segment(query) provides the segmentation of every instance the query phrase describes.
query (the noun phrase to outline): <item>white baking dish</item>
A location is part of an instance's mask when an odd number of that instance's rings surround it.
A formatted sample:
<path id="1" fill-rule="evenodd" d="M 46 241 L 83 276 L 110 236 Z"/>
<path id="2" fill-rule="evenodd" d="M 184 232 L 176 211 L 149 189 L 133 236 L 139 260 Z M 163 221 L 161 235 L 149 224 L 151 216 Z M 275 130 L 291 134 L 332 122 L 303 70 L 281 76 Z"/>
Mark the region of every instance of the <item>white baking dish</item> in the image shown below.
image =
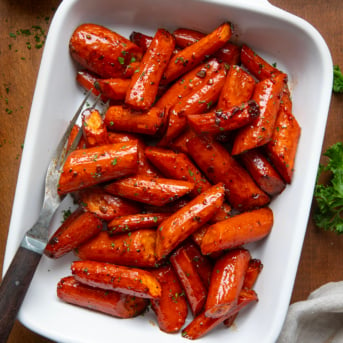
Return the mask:
<path id="1" fill-rule="evenodd" d="M 123 1 L 107 0 L 64 0 L 56 13 L 48 34 L 33 100 L 19 175 L 4 264 L 4 273 L 7 268 L 25 231 L 33 224 L 38 216 L 43 196 L 43 181 L 46 169 L 52 153 L 69 120 L 83 97 L 83 93 L 75 82 L 75 65 L 69 56 L 68 41 L 76 26 L 87 21 L 107 26 L 128 37 L 132 30 L 150 34 L 160 27 L 172 30 L 178 27 L 186 27 L 209 32 L 225 20 L 235 23 L 236 30 L 234 39 L 248 44 L 259 53 L 288 73 L 293 94 L 294 112 L 302 128 L 302 132 L 295 167 L 295 176 L 293 182 L 272 204 L 275 220 L 273 231 L 267 239 L 250 247 L 253 256 L 262 260 L 264 268 L 255 288 L 259 296 L 259 303 L 240 314 L 233 329 L 218 328 L 201 340 L 207 342 L 274 342 L 277 338 L 283 323 L 289 303 L 307 224 L 329 106 L 332 81 L 332 62 L 327 46 L 316 30 L 308 23 L 275 7 L 263 0 L 206 0 L 202 1 L 188 0 L 127 0 Z M 121 320 L 63 303 L 56 298 L 56 285 L 60 278 L 70 274 L 69 266 L 74 256 L 70 255 L 56 261 L 43 257 L 19 313 L 19 319 L 24 325 L 42 335 L 59 342 L 147 342 L 186 342 L 179 334 L 165 334 L 159 330 L 152 314 L 128 320 Z M 51 231 L 59 225 L 61 218 L 60 213 L 55 216 Z"/>

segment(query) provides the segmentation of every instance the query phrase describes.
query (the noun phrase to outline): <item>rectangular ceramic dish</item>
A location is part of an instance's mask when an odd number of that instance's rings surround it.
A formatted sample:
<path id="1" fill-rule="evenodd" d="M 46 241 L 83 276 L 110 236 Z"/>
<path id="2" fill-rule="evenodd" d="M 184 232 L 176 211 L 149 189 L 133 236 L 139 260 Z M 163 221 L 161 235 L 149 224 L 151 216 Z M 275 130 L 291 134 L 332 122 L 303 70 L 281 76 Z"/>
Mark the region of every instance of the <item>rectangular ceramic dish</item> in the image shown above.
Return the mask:
<path id="1" fill-rule="evenodd" d="M 202 342 L 275 342 L 282 326 L 289 303 L 307 224 L 329 106 L 332 82 L 332 62 L 327 46 L 316 30 L 308 23 L 271 5 L 265 0 L 197 0 L 127 0 L 123 1 L 107 0 L 64 0 L 56 13 L 48 35 L 37 82 L 27 132 L 18 181 L 4 264 L 5 272 L 24 233 L 35 221 L 38 216 L 43 196 L 43 180 L 50 157 L 69 120 L 81 101 L 83 93 L 75 82 L 76 67 L 69 55 L 68 46 L 69 39 L 76 26 L 85 22 L 92 22 L 109 27 L 128 37 L 133 30 L 151 34 L 160 26 L 170 30 L 183 27 L 209 32 L 224 21 L 231 21 L 236 28 L 233 40 L 247 43 L 260 54 L 288 73 L 293 94 L 294 112 L 302 128 L 302 132 L 295 167 L 294 182 L 271 204 L 276 218 L 271 235 L 264 241 L 249 247 L 253 256 L 262 260 L 264 268 L 255 288 L 259 296 L 258 304 L 249 308 L 238 317 L 235 327 L 230 329 L 217 329 L 203 338 Z M 60 278 L 70 274 L 69 266 L 74 256 L 69 255 L 58 261 L 42 258 L 19 314 L 20 321 L 30 329 L 53 340 L 61 342 L 162 342 L 186 342 L 180 334 L 167 334 L 160 331 L 151 313 L 134 319 L 121 320 L 63 303 L 56 298 L 56 285 Z M 61 217 L 60 211 L 54 218 L 51 231 L 59 225 Z"/>

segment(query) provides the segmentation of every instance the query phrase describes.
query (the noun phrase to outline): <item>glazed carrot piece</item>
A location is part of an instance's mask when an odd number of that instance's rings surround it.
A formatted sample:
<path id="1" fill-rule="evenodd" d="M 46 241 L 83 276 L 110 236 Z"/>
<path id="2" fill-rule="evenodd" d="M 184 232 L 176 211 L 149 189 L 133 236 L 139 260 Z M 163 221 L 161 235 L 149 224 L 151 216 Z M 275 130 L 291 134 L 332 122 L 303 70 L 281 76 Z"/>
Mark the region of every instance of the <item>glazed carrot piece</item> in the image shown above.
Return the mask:
<path id="1" fill-rule="evenodd" d="M 225 110 L 233 106 L 238 106 L 250 100 L 253 94 L 255 86 L 255 82 L 254 78 L 240 67 L 236 65 L 232 65 L 229 70 L 222 90 L 217 105 L 217 109 L 221 109 Z"/>
<path id="2" fill-rule="evenodd" d="M 288 92 L 282 98 L 279 112 L 276 121 L 275 126 L 271 140 L 267 145 L 266 148 L 267 153 L 273 164 L 286 183 L 290 184 L 293 178 L 295 158 L 301 131 L 301 127 L 292 113 L 291 101 Z"/>
<path id="3" fill-rule="evenodd" d="M 59 181 L 58 190 L 59 194 L 64 194 L 78 190 L 104 182 L 135 173 L 137 170 L 137 142 L 131 142 L 123 144 L 121 143 L 110 145 L 105 145 L 93 147 L 87 149 L 75 150 L 68 155 L 63 168 Z"/>
<path id="4" fill-rule="evenodd" d="M 171 142 L 170 141 L 169 147 L 177 151 L 182 152 L 186 154 L 188 153 L 187 142 L 193 137 L 197 135 L 188 125 L 183 132 Z"/>
<path id="5" fill-rule="evenodd" d="M 112 291 L 118 291 L 130 295 L 149 299 L 154 298 L 160 298 L 161 294 L 161 287 L 157 279 L 149 272 L 145 270 L 107 263 L 94 261 L 74 261 L 71 266 L 72 275 L 74 276 L 76 280 L 86 285 Z"/>
<path id="6" fill-rule="evenodd" d="M 108 133 L 108 137 L 109 143 L 114 144 L 118 143 L 122 143 L 137 140 L 138 142 L 138 135 L 124 132 L 120 132 L 110 131 Z"/>
<path id="7" fill-rule="evenodd" d="M 128 266 L 143 267 L 155 267 L 157 262 L 154 255 L 156 238 L 156 230 L 148 229 L 138 230 L 131 233 L 126 233 L 111 236 L 105 231 L 100 232 L 97 236 L 81 245 L 75 250 L 76 255 L 83 260 L 93 260 L 102 262 L 106 262 Z"/>
<path id="8" fill-rule="evenodd" d="M 220 324 L 226 319 L 226 316 L 222 317 L 216 318 L 207 317 L 203 311 L 202 313 L 192 320 L 182 332 L 182 336 L 186 338 L 194 340 L 202 337 L 212 330 Z M 245 289 L 241 291 L 238 300 L 237 305 L 232 309 L 228 315 L 228 317 L 233 315 L 237 312 L 251 303 L 258 301 L 257 294 L 252 290 L 245 290 Z"/>
<path id="9" fill-rule="evenodd" d="M 145 154 L 149 161 L 161 171 L 164 176 L 170 178 L 180 180 L 188 181 L 194 183 L 194 188 L 190 194 L 191 197 L 195 197 L 205 190 L 209 189 L 211 185 L 199 170 L 188 157 L 185 153 L 176 153 L 172 150 L 156 147 L 146 147 Z"/>
<path id="10" fill-rule="evenodd" d="M 170 257 L 170 261 L 173 267 L 184 290 L 189 304 L 192 312 L 194 316 L 198 315 L 201 311 L 206 301 L 207 290 L 202 281 L 198 273 L 194 264 L 183 246 L 180 246 Z"/>
<path id="11" fill-rule="evenodd" d="M 198 167 L 202 170 L 209 180 L 213 183 L 224 182 L 226 189 L 226 197 L 230 205 L 236 210 L 243 211 L 263 206 L 269 203 L 270 199 L 268 195 L 263 192 L 255 183 L 248 173 L 229 153 L 223 146 L 212 138 L 203 136 L 205 137 L 194 137 L 188 141 L 187 146 L 190 155 Z"/>
<path id="12" fill-rule="evenodd" d="M 206 289 L 208 289 L 210 283 L 213 266 L 211 262 L 207 257 L 207 256 L 202 255 L 200 249 L 191 241 L 184 244 L 183 248 L 190 259 L 196 270 L 202 282 Z"/>
<path id="13" fill-rule="evenodd" d="M 118 78 L 111 78 L 109 79 L 98 79 L 95 83 L 96 88 L 100 91 L 105 98 L 113 100 L 124 100 L 130 83 L 130 79 Z"/>
<path id="14" fill-rule="evenodd" d="M 183 241 L 187 238 L 194 232 L 209 221 L 222 204 L 224 199 L 224 184 L 218 183 L 199 195 L 178 211 L 173 214 L 167 219 L 161 223 L 157 230 L 156 249 L 156 256 L 158 260 L 160 260 L 167 255 Z"/>
<path id="15" fill-rule="evenodd" d="M 286 74 L 279 74 L 273 79 L 266 79 L 258 83 L 255 88 L 254 94 L 252 99 L 256 101 L 260 109 L 260 115 L 251 124 L 240 129 L 236 136 L 232 150 L 232 154 L 235 155 L 239 154 L 248 150 L 254 148 L 264 145 L 271 140 L 280 104 L 281 98 L 286 81 Z"/>
<path id="16" fill-rule="evenodd" d="M 169 333 L 174 333 L 180 331 L 185 322 L 188 312 L 187 301 L 186 301 L 182 287 L 175 272 L 169 264 L 168 266 L 164 266 L 151 270 L 151 273 L 156 277 L 160 284 L 162 289 L 162 293 L 160 299 L 151 299 L 151 308 L 156 314 L 159 327 L 162 331 Z"/>
<path id="17" fill-rule="evenodd" d="M 80 86 L 81 86 L 87 91 L 91 90 L 93 95 L 98 96 L 100 93 L 99 87 L 97 87 L 97 85 L 99 77 L 96 75 L 86 70 L 82 70 L 77 72 L 76 76 L 76 80 Z M 101 97 L 102 101 L 106 102 L 108 99 L 105 95 L 101 95 Z"/>
<path id="18" fill-rule="evenodd" d="M 218 98 L 225 80 L 225 76 L 226 72 L 224 66 L 220 65 L 216 69 L 211 72 L 207 72 L 202 83 L 197 86 L 191 93 L 184 97 L 169 110 L 168 125 L 166 131 L 158 144 L 161 146 L 166 146 L 184 130 L 187 126 L 187 122 L 186 115 L 197 113 L 202 113 L 211 108 L 212 104 L 215 103 Z"/>
<path id="19" fill-rule="evenodd" d="M 97 146 L 104 145 L 109 143 L 108 138 L 107 129 L 103 121 L 102 117 L 100 113 L 97 109 L 93 108 L 91 109 L 87 109 L 83 111 L 82 116 L 82 129 L 84 138 L 86 143 L 86 147 L 92 147 Z"/>
<path id="20" fill-rule="evenodd" d="M 68 138 L 67 146 L 66 147 L 66 151 L 68 152 L 72 145 L 78 133 L 81 128 L 76 124 L 73 127 L 69 137 Z M 83 137 L 81 136 L 79 143 L 77 145 L 76 149 L 82 149 L 86 147 L 86 143 Z"/>
<path id="21" fill-rule="evenodd" d="M 110 106 L 106 112 L 104 120 L 105 124 L 109 130 L 124 131 L 130 133 L 139 133 L 149 135 L 154 135 L 158 133 L 162 126 L 164 122 L 164 118 L 165 114 L 164 110 L 157 107 L 152 107 L 149 111 L 144 113 L 137 111 L 131 109 L 120 105 L 115 106 Z"/>
<path id="22" fill-rule="evenodd" d="M 253 122 L 260 114 L 259 107 L 255 101 L 251 100 L 250 101 L 243 103 L 239 106 L 233 106 L 226 110 L 217 110 L 209 112 L 202 114 L 193 114 L 187 115 L 187 119 L 188 123 L 193 130 L 198 134 L 210 134 L 212 135 L 221 134 L 222 132 L 236 130 L 249 124 Z"/>
<path id="23" fill-rule="evenodd" d="M 68 253 L 84 242 L 98 234 L 103 228 L 102 222 L 95 214 L 84 212 L 80 209 L 78 209 L 72 213 L 53 234 L 49 240 L 44 250 L 44 254 L 52 258 L 58 258 Z"/>
<path id="24" fill-rule="evenodd" d="M 90 71 L 95 73 L 103 78 L 109 78 L 124 77 L 127 65 L 134 59 L 138 61 L 142 59 L 142 50 L 136 45 L 129 40 L 115 32 L 99 25 L 86 23 L 81 25 L 76 28 L 71 37 L 69 43 L 69 48 L 72 58 L 83 67 Z"/>
<path id="25" fill-rule="evenodd" d="M 210 223 L 215 223 L 220 221 L 225 220 L 232 216 L 232 212 L 233 212 L 232 208 L 228 203 L 224 202 L 218 211 L 211 219 L 209 222 Z"/>
<path id="26" fill-rule="evenodd" d="M 167 31 L 163 29 L 158 29 L 150 45 L 142 58 L 138 72 L 133 75 L 126 95 L 125 102 L 127 104 L 131 107 L 137 110 L 146 110 L 150 109 L 155 101 L 158 90 L 158 87 L 163 74 L 173 52 L 175 45 L 174 37 Z"/>
<path id="27" fill-rule="evenodd" d="M 268 207 L 264 207 L 253 211 L 241 213 L 221 222 L 219 222 L 208 227 L 201 243 L 201 250 L 203 254 L 207 254 L 227 249 L 231 249 L 242 245 L 248 243 L 260 240 L 267 236 L 271 231 L 273 224 L 273 211 Z"/>
<path id="28" fill-rule="evenodd" d="M 213 54 L 219 61 L 231 65 L 231 64 L 235 65 L 240 64 L 240 47 L 228 41 L 223 47 Z M 175 38 L 176 45 L 179 47 L 184 48 L 193 44 L 197 42 L 206 35 L 201 32 L 185 28 L 179 28 L 174 31 L 173 34 Z"/>
<path id="29" fill-rule="evenodd" d="M 210 56 L 216 51 L 225 45 L 230 38 L 232 33 L 231 29 L 231 25 L 228 23 L 223 23 L 212 32 L 202 38 L 197 42 L 185 48 L 178 53 L 173 56 L 170 61 L 165 71 L 164 76 L 162 80 L 163 83 L 167 84 L 173 81 L 202 62 L 206 56 Z"/>
<path id="30" fill-rule="evenodd" d="M 112 235 L 117 234 L 130 232 L 142 229 L 146 229 L 155 228 L 164 220 L 169 217 L 169 213 L 147 213 L 143 214 L 137 214 L 119 217 L 114 219 L 107 224 L 108 229 L 108 233 Z"/>
<path id="31" fill-rule="evenodd" d="M 133 177 L 124 178 L 106 185 L 105 190 L 111 194 L 117 195 L 122 197 L 140 202 L 157 206 L 162 206 L 179 198 L 187 194 L 193 190 L 195 184 L 185 181 L 162 178 L 153 178 L 142 175 Z"/>
<path id="32" fill-rule="evenodd" d="M 241 51 L 241 60 L 242 64 L 246 67 L 249 72 L 259 80 L 262 81 L 262 80 L 272 78 L 276 76 L 282 72 L 270 64 L 247 45 L 243 44 Z"/>
<path id="33" fill-rule="evenodd" d="M 133 31 L 130 35 L 130 41 L 131 41 L 142 49 L 143 53 L 145 53 L 148 49 L 153 39 L 153 37 L 146 35 L 140 32 Z"/>
<path id="34" fill-rule="evenodd" d="M 108 314 L 109 315 L 120 318 L 132 318 L 142 313 L 148 305 L 148 300 L 120 293 L 120 292 L 104 290 L 99 288 L 91 287 L 78 282 L 73 276 L 63 277 L 58 283 L 57 288 L 57 297 L 68 303 L 80 306 L 92 310 Z"/>
<path id="35" fill-rule="evenodd" d="M 74 194 L 77 201 L 82 209 L 85 211 L 93 213 L 103 220 L 107 221 L 111 221 L 113 218 L 127 215 L 139 213 L 141 211 L 141 207 L 131 201 L 117 197 L 106 192 L 102 187 L 98 186 L 94 186 L 79 191 Z"/>
<path id="36" fill-rule="evenodd" d="M 214 266 L 209 288 L 207 299 L 205 306 L 205 316 L 215 318 L 226 316 L 229 313 L 231 309 L 235 307 L 238 301 L 238 298 L 242 288 L 246 271 L 251 257 L 249 251 L 245 249 L 239 248 L 230 251 L 217 260 Z"/>
<path id="37" fill-rule="evenodd" d="M 241 154 L 240 157 L 243 164 L 249 172 L 259 187 L 270 196 L 274 196 L 281 193 L 285 187 L 285 183 L 268 160 L 264 154 L 258 149 L 251 149 L 246 152 Z"/>

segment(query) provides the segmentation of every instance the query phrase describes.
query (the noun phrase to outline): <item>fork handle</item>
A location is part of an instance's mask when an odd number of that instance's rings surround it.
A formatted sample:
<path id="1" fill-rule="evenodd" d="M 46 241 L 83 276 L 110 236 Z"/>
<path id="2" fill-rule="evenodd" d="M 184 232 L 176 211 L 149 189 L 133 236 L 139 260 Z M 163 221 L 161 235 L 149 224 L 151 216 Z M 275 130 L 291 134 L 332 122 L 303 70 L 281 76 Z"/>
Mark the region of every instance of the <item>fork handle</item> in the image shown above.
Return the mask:
<path id="1" fill-rule="evenodd" d="M 2 343 L 6 342 L 13 326 L 18 312 L 26 293 L 42 255 L 20 246 L 17 251 L 4 277 L 0 287 L 0 342 Z"/>

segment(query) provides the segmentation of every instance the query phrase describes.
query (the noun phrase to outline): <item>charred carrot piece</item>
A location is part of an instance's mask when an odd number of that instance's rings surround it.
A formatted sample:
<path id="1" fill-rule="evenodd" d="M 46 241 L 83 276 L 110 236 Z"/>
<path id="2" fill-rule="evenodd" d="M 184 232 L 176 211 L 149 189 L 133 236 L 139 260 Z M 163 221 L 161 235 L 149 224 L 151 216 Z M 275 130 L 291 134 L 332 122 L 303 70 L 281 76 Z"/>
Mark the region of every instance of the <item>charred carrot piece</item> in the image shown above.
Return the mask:
<path id="1" fill-rule="evenodd" d="M 226 197 L 230 205 L 235 209 L 241 211 L 247 210 L 263 206 L 269 203 L 270 199 L 268 195 L 263 192 L 255 183 L 248 173 L 230 154 L 223 146 L 212 138 L 203 136 L 205 137 L 194 137 L 188 141 L 187 145 L 189 154 L 197 165 L 212 183 L 223 182 L 226 188 Z"/>
<path id="2" fill-rule="evenodd" d="M 88 70 L 95 73 L 103 78 L 112 78 L 124 76 L 126 67 L 130 63 L 132 59 L 140 60 L 142 56 L 142 50 L 136 45 L 129 40 L 115 32 L 109 29 L 99 25 L 86 23 L 81 25 L 76 28 L 71 37 L 69 43 L 69 48 L 72 58 L 82 66 Z"/>
<path id="3" fill-rule="evenodd" d="M 160 260 L 167 255 L 183 241 L 187 238 L 194 232 L 209 221 L 222 204 L 224 199 L 224 185 L 219 183 L 213 186 L 199 195 L 182 208 L 160 224 L 157 231 L 156 250 L 156 256 L 158 260 Z"/>
<path id="4" fill-rule="evenodd" d="M 215 57 L 221 62 L 231 65 L 231 64 L 235 65 L 240 64 L 240 47 L 228 41 L 224 46 L 214 53 L 214 57 Z M 198 31 L 185 28 L 179 28 L 173 32 L 175 39 L 176 45 L 179 47 L 184 48 L 193 44 L 197 42 L 206 35 Z"/>
<path id="5" fill-rule="evenodd" d="M 98 79 L 95 83 L 96 88 L 100 91 L 105 98 L 113 100 L 124 100 L 130 83 L 130 79 L 118 78 L 111 78 L 109 79 Z"/>
<path id="6" fill-rule="evenodd" d="M 113 218 L 127 215 L 139 213 L 141 211 L 141 207 L 131 201 L 117 197 L 108 193 L 102 188 L 99 186 L 94 187 L 90 187 L 79 191 L 74 194 L 76 199 L 80 206 L 84 211 L 90 212 L 96 214 L 100 218 L 108 222 L 112 220 Z"/>
<path id="7" fill-rule="evenodd" d="M 74 276 L 76 280 L 86 285 L 112 291 L 118 291 L 130 295 L 149 299 L 154 298 L 160 298 L 161 294 L 161 287 L 157 279 L 149 272 L 145 270 L 107 263 L 94 261 L 74 261 L 71 266 L 72 275 Z"/>
<path id="8" fill-rule="evenodd" d="M 184 247 L 179 247 L 170 257 L 170 261 L 173 267 L 184 290 L 189 304 L 192 312 L 194 316 L 198 315 L 201 311 L 206 301 L 207 290 L 202 281 L 197 271 L 195 266 L 186 251 Z"/>
<path id="9" fill-rule="evenodd" d="M 238 106 L 233 106 L 226 110 L 217 110 L 209 112 L 202 114 L 193 114 L 187 115 L 187 120 L 191 128 L 198 134 L 210 134 L 212 135 L 221 134 L 222 132 L 235 130 L 243 127 L 253 122 L 258 116 L 260 114 L 259 107 L 255 101 L 251 100 Z"/>
<path id="10" fill-rule="evenodd" d="M 180 331 L 185 322 L 188 312 L 187 301 L 186 301 L 183 289 L 173 268 L 170 266 L 164 266 L 151 270 L 151 273 L 156 277 L 160 284 L 162 289 L 162 293 L 160 299 L 151 299 L 151 306 L 157 317 L 159 328 L 163 331 L 169 333 L 174 333 Z"/>
<path id="11" fill-rule="evenodd" d="M 138 267 L 155 267 L 157 261 L 154 255 L 156 238 L 156 230 L 148 229 L 138 230 L 131 233 L 126 233 L 111 236 L 105 231 L 100 232 L 97 236 L 81 245 L 75 250 L 76 255 L 83 260 L 91 260 Z"/>
<path id="12" fill-rule="evenodd" d="M 292 113 L 291 101 L 288 92 L 282 98 L 279 112 L 278 113 L 271 141 L 266 145 L 266 150 L 273 164 L 282 177 L 285 182 L 289 184 L 292 180 L 294 172 L 295 157 L 301 132 L 301 127 Z"/>
<path id="13" fill-rule="evenodd" d="M 146 308 L 149 300 L 124 294 L 114 291 L 110 291 L 85 285 L 79 282 L 72 276 L 62 278 L 58 283 L 57 288 L 57 297 L 68 303 L 96 311 L 108 314 L 109 315 L 120 318 L 132 318 L 142 313 Z"/>
<path id="14" fill-rule="evenodd" d="M 86 70 L 82 70 L 77 72 L 76 76 L 76 80 L 80 86 L 81 86 L 87 91 L 91 90 L 94 95 L 97 96 L 101 93 L 99 89 L 98 84 L 99 77 L 96 75 Z M 101 95 L 101 97 L 102 101 L 106 102 L 108 99 L 105 95 Z"/>
<path id="15" fill-rule="evenodd" d="M 220 324 L 226 319 L 226 316 L 222 317 L 216 318 L 207 317 L 203 311 L 202 313 L 192 320 L 182 332 L 182 336 L 186 338 L 194 340 L 202 337 L 208 333 Z M 237 304 L 232 310 L 228 316 L 232 316 L 237 312 L 251 303 L 258 301 L 257 294 L 252 290 L 242 290 L 239 296 Z"/>
<path id="16" fill-rule="evenodd" d="M 212 225 L 208 227 L 201 243 L 201 250 L 203 254 L 207 254 L 227 249 L 235 248 L 247 243 L 261 240 L 269 234 L 273 225 L 273 211 L 268 207 L 242 213 L 232 217 L 226 220 Z"/>
<path id="17" fill-rule="evenodd" d="M 254 94 L 252 99 L 256 101 L 260 109 L 260 115 L 249 125 L 239 130 L 235 139 L 232 150 L 232 154 L 236 155 L 246 151 L 266 144 L 271 141 L 277 116 L 279 110 L 281 97 L 286 83 L 286 74 L 280 74 L 272 79 L 266 79 L 258 83 L 255 88 Z"/>
<path id="18" fill-rule="evenodd" d="M 164 176 L 174 179 L 188 181 L 194 183 L 194 188 L 190 194 L 191 197 L 195 197 L 204 191 L 210 188 L 211 185 L 197 167 L 193 163 L 186 154 L 182 153 L 176 153 L 172 150 L 156 147 L 146 147 L 145 154 L 150 161 L 161 171 Z"/>
<path id="19" fill-rule="evenodd" d="M 137 214 L 125 216 L 113 219 L 113 220 L 107 224 L 109 234 L 114 235 L 112 234 L 117 234 L 130 232 L 142 229 L 148 229 L 156 227 L 164 220 L 169 217 L 169 213 L 147 213 L 145 214 Z"/>
<path id="20" fill-rule="evenodd" d="M 199 41 L 185 48 L 178 53 L 172 57 L 165 71 L 164 76 L 162 80 L 165 84 L 169 83 L 173 81 L 202 62 L 206 56 L 210 56 L 216 51 L 225 45 L 230 38 L 232 32 L 230 23 L 224 23 L 215 29 L 214 31 L 200 39 Z"/>
<path id="21" fill-rule="evenodd" d="M 186 115 L 197 113 L 202 113 L 211 108 L 212 104 L 214 104 L 218 98 L 225 80 L 226 71 L 222 65 L 219 65 L 217 69 L 207 73 L 204 78 L 202 83 L 197 86 L 192 92 L 183 98 L 169 110 L 168 124 L 166 131 L 158 144 L 161 146 L 166 146 L 186 128 L 187 124 Z"/>
<path id="22" fill-rule="evenodd" d="M 250 73 L 256 77 L 260 81 L 265 79 L 272 78 L 276 76 L 282 72 L 270 64 L 247 45 L 243 44 L 241 51 L 241 62 L 247 69 Z"/>
<path id="23" fill-rule="evenodd" d="M 258 149 L 253 149 L 239 155 L 243 164 L 249 172 L 259 187 L 265 192 L 271 196 L 274 196 L 281 193 L 285 187 L 285 183 L 268 160 L 266 156 Z"/>
<path id="24" fill-rule="evenodd" d="M 123 106 L 118 105 L 116 106 L 110 106 L 106 112 L 104 120 L 105 124 L 109 130 L 124 131 L 130 133 L 138 133 L 150 135 L 154 135 L 161 129 L 164 119 L 165 114 L 164 110 L 157 107 L 152 107 L 148 112 L 142 113 Z"/>
<path id="25" fill-rule="evenodd" d="M 143 53 L 145 53 L 148 49 L 153 39 L 153 37 L 146 35 L 140 32 L 133 31 L 130 35 L 130 41 L 131 41 L 142 49 Z"/>
<path id="26" fill-rule="evenodd" d="M 108 138 L 107 129 L 103 121 L 102 117 L 100 113 L 97 109 L 93 108 L 94 109 L 86 109 L 82 114 L 82 126 L 83 136 L 85 140 L 87 148 L 91 147 L 108 144 L 109 143 Z"/>
<path id="27" fill-rule="evenodd" d="M 238 106 L 250 100 L 253 94 L 255 86 L 255 82 L 254 78 L 240 67 L 236 65 L 232 65 L 229 70 L 222 90 L 218 101 L 217 108 L 225 110 L 233 106 Z"/>
<path id="28" fill-rule="evenodd" d="M 206 289 L 208 289 L 210 283 L 213 266 L 211 262 L 207 257 L 207 256 L 202 255 L 200 250 L 195 244 L 190 241 L 186 243 L 183 247 L 183 248 L 190 259 L 196 270 L 202 282 Z"/>
<path id="29" fill-rule="evenodd" d="M 91 213 L 83 212 L 80 208 L 71 214 L 54 233 L 45 247 L 44 254 L 52 258 L 58 258 L 68 253 L 84 242 L 98 234 L 103 228 L 102 221 L 95 215 Z"/>
<path id="30" fill-rule="evenodd" d="M 153 178 L 142 175 L 134 177 L 126 178 L 116 181 L 105 186 L 105 190 L 109 193 L 140 202 L 157 206 L 162 206 L 179 198 L 187 194 L 193 190 L 194 184 L 187 181 L 176 180 L 163 178 Z"/>
<path id="31" fill-rule="evenodd" d="M 86 149 L 76 150 L 70 153 L 66 160 L 60 177 L 58 189 L 59 194 L 65 194 L 69 192 L 75 191 L 107 181 L 135 173 L 137 170 L 137 142 L 130 142 L 123 144 L 105 145 L 93 147 Z"/>
<path id="32" fill-rule="evenodd" d="M 205 316 L 215 318 L 222 317 L 228 314 L 231 309 L 236 306 L 243 284 L 246 271 L 251 257 L 249 251 L 245 249 L 239 248 L 230 251 L 217 260 L 214 266 L 209 288 L 207 299 L 205 306 Z"/>
<path id="33" fill-rule="evenodd" d="M 153 39 L 141 61 L 138 72 L 133 75 L 126 95 L 125 102 L 127 104 L 131 107 L 137 110 L 146 110 L 150 109 L 155 101 L 158 90 L 158 87 L 164 71 L 169 61 L 175 46 L 175 42 L 173 36 L 167 31 L 163 29 L 158 29 Z"/>

